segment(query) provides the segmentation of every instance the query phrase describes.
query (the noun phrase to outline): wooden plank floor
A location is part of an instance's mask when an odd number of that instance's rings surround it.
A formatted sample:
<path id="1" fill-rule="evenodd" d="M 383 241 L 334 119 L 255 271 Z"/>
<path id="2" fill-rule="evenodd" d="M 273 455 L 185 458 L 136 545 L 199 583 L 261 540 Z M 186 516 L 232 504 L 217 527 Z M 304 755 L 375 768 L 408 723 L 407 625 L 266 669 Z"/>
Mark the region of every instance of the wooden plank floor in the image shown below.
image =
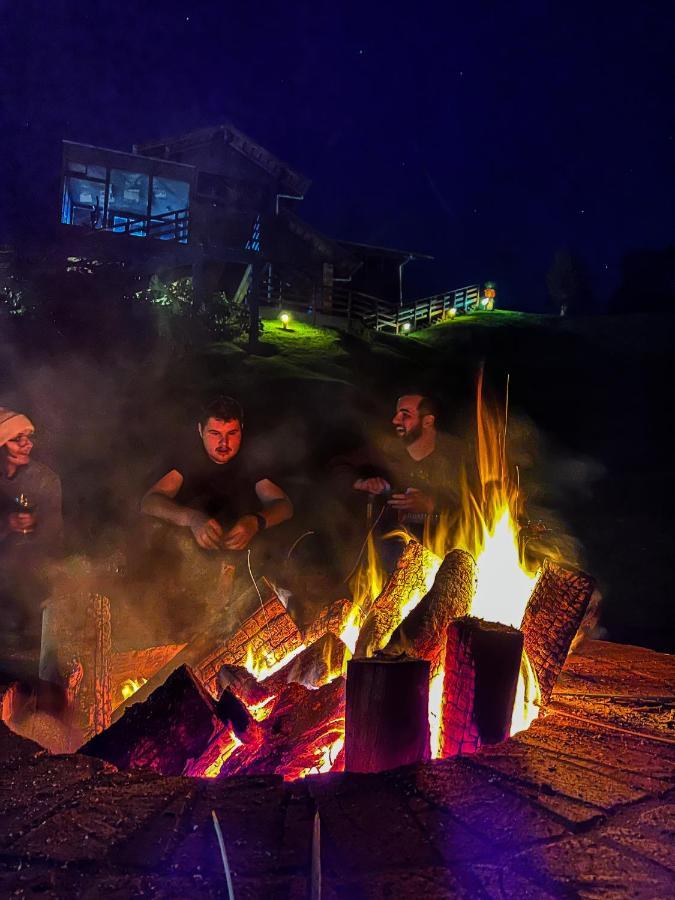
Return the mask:
<path id="1" fill-rule="evenodd" d="M 322 834 L 323 898 L 548 898 L 663 898 L 675 896 L 675 657 L 633 647 L 590 641 L 569 658 L 546 715 L 510 741 L 475 756 L 414 766 L 375 776 L 328 775 L 286 785 L 277 777 L 235 778 L 219 782 L 120 773 L 100 761 L 77 756 L 53 756 L 0 726 L 0 897 L 116 898 L 137 897 L 179 898 L 227 896 L 210 812 L 216 809 L 225 837 L 237 898 L 308 898 L 312 823 L 318 807 Z"/>

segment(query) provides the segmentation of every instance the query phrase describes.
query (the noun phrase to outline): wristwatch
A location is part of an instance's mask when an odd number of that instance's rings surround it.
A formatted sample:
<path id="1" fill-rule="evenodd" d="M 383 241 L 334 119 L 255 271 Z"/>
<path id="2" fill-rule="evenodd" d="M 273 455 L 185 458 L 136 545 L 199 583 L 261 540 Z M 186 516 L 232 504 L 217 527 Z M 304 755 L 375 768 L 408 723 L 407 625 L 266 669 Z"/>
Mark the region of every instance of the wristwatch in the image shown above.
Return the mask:
<path id="1" fill-rule="evenodd" d="M 264 516 L 260 513 L 253 513 L 254 516 L 257 522 L 258 526 L 258 532 L 265 530 L 267 526 L 267 522 Z"/>

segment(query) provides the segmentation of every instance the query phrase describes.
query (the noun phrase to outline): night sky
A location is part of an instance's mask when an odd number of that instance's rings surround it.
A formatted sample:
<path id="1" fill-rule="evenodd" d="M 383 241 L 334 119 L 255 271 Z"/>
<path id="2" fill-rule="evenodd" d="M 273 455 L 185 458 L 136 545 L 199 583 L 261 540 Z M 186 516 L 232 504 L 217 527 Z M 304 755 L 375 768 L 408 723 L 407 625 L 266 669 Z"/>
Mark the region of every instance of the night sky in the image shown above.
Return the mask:
<path id="1" fill-rule="evenodd" d="M 616 284 L 622 254 L 642 248 L 659 249 L 673 242 L 675 33 L 672 3 L 520 2 L 501 3 L 231 2 L 0 0 L 0 66 L 4 171 L 1 197 L 0 241 L 12 242 L 57 220 L 61 139 L 129 150 L 132 143 L 228 120 L 315 182 L 297 212 L 330 236 L 430 253 L 436 261 L 409 265 L 406 274 L 409 297 L 495 278 L 501 305 L 527 310 L 547 309 L 545 275 L 556 248 L 569 247 L 590 264 L 597 296 L 604 301 Z"/>

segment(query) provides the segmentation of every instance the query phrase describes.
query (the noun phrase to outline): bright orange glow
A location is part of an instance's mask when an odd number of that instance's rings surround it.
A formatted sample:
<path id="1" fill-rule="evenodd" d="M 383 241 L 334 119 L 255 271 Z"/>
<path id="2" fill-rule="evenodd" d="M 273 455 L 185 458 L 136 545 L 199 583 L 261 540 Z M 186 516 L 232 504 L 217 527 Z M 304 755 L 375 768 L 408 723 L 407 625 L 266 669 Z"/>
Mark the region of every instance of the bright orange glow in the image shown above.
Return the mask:
<path id="1" fill-rule="evenodd" d="M 252 647 L 249 645 L 246 658 L 243 664 L 247 671 L 255 677 L 259 682 L 263 681 L 271 675 L 277 672 L 306 648 L 305 643 L 300 645 L 277 660 L 271 651 L 266 653 L 254 654 Z"/>
<path id="2" fill-rule="evenodd" d="M 346 622 L 339 636 L 341 641 L 347 646 L 353 656 L 361 626 L 362 616 L 361 607 L 355 603 L 347 618 Z"/>
<path id="3" fill-rule="evenodd" d="M 360 563 L 349 583 L 351 593 L 355 606 L 364 612 L 368 611 L 372 603 L 380 595 L 386 580 L 386 573 L 379 559 L 372 533 L 369 533 L 366 543 L 366 556 Z"/>
<path id="4" fill-rule="evenodd" d="M 276 695 L 271 695 L 263 700 L 247 706 L 249 713 L 255 721 L 261 722 L 268 718 L 272 710 L 273 701 L 276 699 Z"/>
<path id="5" fill-rule="evenodd" d="M 525 651 L 523 651 L 520 671 L 510 730 L 511 735 L 528 728 L 539 715 L 541 696 L 538 680 Z"/>
<path id="6" fill-rule="evenodd" d="M 429 714 L 430 740 L 431 758 L 436 759 L 440 757 L 442 752 L 442 727 L 443 705 L 443 692 L 445 671 L 442 666 L 436 673 L 431 675 L 429 687 Z"/>
<path id="7" fill-rule="evenodd" d="M 242 743 L 230 727 L 223 737 L 220 743 L 220 752 L 217 759 L 205 770 L 202 777 L 211 778 L 216 778 L 219 774 L 223 765 Z"/>
<path id="8" fill-rule="evenodd" d="M 124 681 L 121 686 L 121 693 L 124 700 L 128 699 L 130 697 L 135 693 L 147 682 L 146 678 L 140 677 L 137 679 L 130 678 Z"/>
<path id="9" fill-rule="evenodd" d="M 340 735 L 328 745 L 316 748 L 315 754 L 316 758 L 316 763 L 312 766 L 303 769 L 294 777 L 300 779 L 309 775 L 324 774 L 331 771 L 339 753 L 344 745 L 344 726 Z"/>

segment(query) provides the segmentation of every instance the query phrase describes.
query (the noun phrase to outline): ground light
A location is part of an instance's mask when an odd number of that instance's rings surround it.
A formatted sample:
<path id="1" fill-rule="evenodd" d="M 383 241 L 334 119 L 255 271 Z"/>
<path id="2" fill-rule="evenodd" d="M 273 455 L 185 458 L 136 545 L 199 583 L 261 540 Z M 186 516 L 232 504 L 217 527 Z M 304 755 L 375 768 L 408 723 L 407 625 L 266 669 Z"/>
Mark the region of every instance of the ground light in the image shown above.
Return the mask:
<path id="1" fill-rule="evenodd" d="M 280 315 L 280 319 L 282 323 L 283 330 L 287 330 L 288 326 L 288 322 L 290 321 L 290 315 L 287 313 L 283 313 Z"/>
<path id="2" fill-rule="evenodd" d="M 411 328 L 411 324 L 409 322 L 405 322 L 402 326 L 402 329 L 404 333 L 409 333 Z"/>
<path id="3" fill-rule="evenodd" d="M 449 317 L 453 319 L 456 317 L 457 313 L 457 308 L 453 307 L 449 309 Z"/>

